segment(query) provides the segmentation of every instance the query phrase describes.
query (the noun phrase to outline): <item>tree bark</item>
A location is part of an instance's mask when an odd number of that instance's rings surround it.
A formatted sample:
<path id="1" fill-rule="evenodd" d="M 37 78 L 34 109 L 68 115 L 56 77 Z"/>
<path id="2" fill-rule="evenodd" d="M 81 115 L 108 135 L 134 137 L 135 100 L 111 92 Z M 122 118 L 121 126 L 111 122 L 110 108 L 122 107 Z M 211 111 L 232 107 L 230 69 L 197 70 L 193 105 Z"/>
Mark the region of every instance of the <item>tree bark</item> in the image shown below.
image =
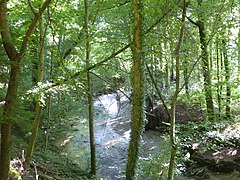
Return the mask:
<path id="1" fill-rule="evenodd" d="M 12 143 L 11 136 L 11 130 L 13 119 L 14 121 L 15 104 L 17 97 L 17 91 L 19 79 L 20 72 L 20 68 L 19 57 L 16 49 L 14 45 L 10 34 L 7 16 L 7 5 L 6 1 L 1 1 L 0 4 L 0 29 L 4 48 L 10 60 L 11 64 L 10 75 L 10 80 L 9 78 L 7 93 L 3 110 L 3 119 L 1 125 L 1 144 L 0 167 L 0 179 L 3 180 L 7 180 L 8 178 L 9 168 L 10 164 L 11 152 Z"/>
<path id="2" fill-rule="evenodd" d="M 189 77 L 188 79 L 189 69 L 188 71 L 189 67 L 189 61 L 187 57 L 185 57 L 184 60 L 184 67 L 182 68 L 184 68 L 183 72 L 184 80 L 185 93 L 186 93 L 188 97 L 189 95 Z"/>
<path id="3" fill-rule="evenodd" d="M 47 119 L 47 123 L 45 129 L 46 127 L 45 134 L 45 139 L 44 152 L 46 152 L 48 148 L 49 136 L 50 121 L 51 117 L 51 103 L 52 105 L 51 100 L 51 95 L 49 94 L 47 106 L 47 116 L 48 114 Z"/>
<path id="4" fill-rule="evenodd" d="M 225 39 L 222 40 L 223 49 L 223 53 L 224 61 L 225 73 L 226 89 L 226 110 L 225 108 L 226 118 L 229 119 L 230 119 L 231 115 L 231 110 L 230 106 L 231 100 L 231 88 L 229 80 L 230 80 L 230 70 L 228 57 L 227 52 L 227 44 Z"/>
<path id="5" fill-rule="evenodd" d="M 212 94 L 212 90 L 211 86 L 212 86 L 211 80 L 211 76 L 209 64 L 208 46 L 206 38 L 206 31 L 205 27 L 204 20 L 202 13 L 199 13 L 199 15 L 197 25 L 199 29 L 199 34 L 202 52 L 202 67 L 204 79 L 204 85 L 205 97 L 207 109 L 208 118 L 209 120 L 213 120 L 214 118 L 214 110 Z M 200 8 L 203 0 L 198 0 L 198 4 Z"/>
<path id="6" fill-rule="evenodd" d="M 185 25 L 186 11 L 188 4 L 185 0 L 183 2 L 183 6 L 181 22 L 181 27 L 179 35 L 179 39 L 175 50 L 175 62 L 176 66 L 175 70 L 176 74 L 176 83 L 175 92 L 171 103 L 170 118 L 170 136 L 171 150 L 171 154 L 169 167 L 168 172 L 168 180 L 173 180 L 174 176 L 175 164 L 176 152 L 177 148 L 176 146 L 175 127 L 175 121 L 176 105 L 177 99 L 180 89 L 180 53 L 182 42 L 183 42 Z"/>
<path id="7" fill-rule="evenodd" d="M 26 155 L 25 168 L 26 169 L 28 169 L 30 165 L 30 162 L 32 158 L 33 151 L 35 146 L 40 122 L 41 118 L 41 114 L 42 108 L 41 110 L 41 105 L 40 98 L 41 100 L 41 95 L 38 95 L 40 96 L 36 99 L 35 112 L 35 117 L 32 132 L 31 138 L 29 143 Z M 43 18 L 41 17 L 39 21 L 40 31 L 40 40 L 39 55 L 38 72 L 37 78 L 37 82 L 43 82 L 44 78 L 44 33 Z"/>
<path id="8" fill-rule="evenodd" d="M 165 80 L 166 86 L 165 86 L 167 90 L 169 89 L 170 85 L 170 77 L 169 79 L 170 75 L 169 76 L 170 72 L 169 74 L 170 69 L 169 71 L 170 67 L 169 68 L 170 64 L 169 66 L 170 62 L 169 64 L 170 55 L 169 57 L 168 53 L 163 53 L 166 55 L 164 55 L 165 63 Z M 167 52 L 168 50 L 168 44 L 166 39 L 164 42 L 164 50 Z M 167 31 L 166 29 L 165 31 Z"/>
<path id="9" fill-rule="evenodd" d="M 144 106 L 144 89 L 143 91 L 144 84 L 143 75 L 144 69 L 143 71 L 142 50 L 142 36 L 143 38 L 142 29 L 142 7 L 141 0 L 137 0 L 132 2 L 133 12 L 134 30 L 133 47 L 132 49 L 133 51 L 133 96 L 132 102 L 133 108 L 132 106 L 131 128 L 131 137 L 129 145 L 128 154 L 128 159 L 126 169 L 126 180 L 131 180 L 134 178 L 136 165 L 137 164 L 139 149 L 140 141 L 140 137 L 142 132 L 144 119 L 143 104 Z"/>
<path id="10" fill-rule="evenodd" d="M 221 87 L 220 82 L 221 84 L 220 71 L 220 61 L 219 54 L 221 57 L 221 54 L 219 52 L 219 40 L 217 36 L 216 43 L 216 59 L 217 63 L 216 61 L 217 78 L 217 93 L 218 109 L 218 119 L 222 118 L 221 117 L 221 97 L 222 99 L 221 95 L 222 97 Z"/>
<path id="11" fill-rule="evenodd" d="M 238 45 L 237 43 L 238 49 L 238 81 L 240 78 L 240 30 L 239 28 L 238 35 Z"/>
<path id="12" fill-rule="evenodd" d="M 96 155 L 94 135 L 94 127 L 93 108 L 93 101 L 92 92 L 91 77 L 90 70 L 87 70 L 87 86 L 88 102 L 88 106 L 89 124 L 89 130 L 90 140 L 91 158 L 91 172 L 89 172 L 93 175 L 96 175 Z M 90 61 L 90 43 L 88 25 L 88 4 L 88 0 L 84 0 L 85 16 L 85 23 L 84 27 L 86 36 L 86 66 L 89 67 Z"/>
<path id="13" fill-rule="evenodd" d="M 5 99 L 6 99 L 3 110 L 3 120 L 1 124 L 1 144 L 0 167 L 0 180 L 7 180 L 8 178 L 10 162 L 11 154 L 12 143 L 11 138 L 11 131 L 12 123 L 15 117 L 16 106 L 15 103 L 17 99 L 17 93 L 21 72 L 21 65 L 22 59 L 26 50 L 29 38 L 37 23 L 41 15 L 47 7 L 50 4 L 51 0 L 46 0 L 43 4 L 38 13 L 36 13 L 33 19 L 31 24 L 26 32 L 19 52 L 17 52 L 10 33 L 7 14 L 7 1 L 3 0 L 0 3 L 0 29 L 2 38 L 2 42 L 6 53 L 10 61 L 10 78 L 8 84 L 7 94 Z"/>

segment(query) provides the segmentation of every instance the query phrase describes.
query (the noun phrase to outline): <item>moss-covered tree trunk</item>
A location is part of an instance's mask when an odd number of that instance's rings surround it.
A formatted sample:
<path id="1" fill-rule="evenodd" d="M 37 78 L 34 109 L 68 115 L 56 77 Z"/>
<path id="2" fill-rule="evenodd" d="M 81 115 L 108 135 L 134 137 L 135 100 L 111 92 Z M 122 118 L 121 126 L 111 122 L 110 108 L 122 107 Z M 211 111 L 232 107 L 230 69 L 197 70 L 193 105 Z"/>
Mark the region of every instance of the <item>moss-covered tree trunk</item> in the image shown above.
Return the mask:
<path id="1" fill-rule="evenodd" d="M 93 108 L 93 101 L 92 92 L 91 77 L 90 70 L 87 70 L 87 80 L 88 106 L 89 124 L 90 145 L 91 153 L 91 174 L 96 175 L 96 155 L 94 135 L 94 127 Z M 88 25 L 88 0 L 84 0 L 85 14 L 85 23 L 84 27 L 86 36 L 86 63 L 87 67 L 89 67 L 90 61 L 90 43 Z"/>
<path id="2" fill-rule="evenodd" d="M 214 118 L 214 110 L 212 92 L 212 88 L 210 68 L 209 62 L 208 47 L 207 39 L 206 35 L 206 31 L 204 21 L 204 16 L 200 10 L 200 12 L 198 16 L 198 20 L 197 25 L 199 30 L 199 34 L 201 46 L 202 54 L 202 68 L 204 79 L 204 85 L 205 97 L 207 109 L 208 118 L 209 120 L 213 120 Z M 200 8 L 203 0 L 198 0 L 198 4 Z"/>
<path id="3" fill-rule="evenodd" d="M 40 101 L 41 97 L 41 95 L 38 95 L 40 96 L 36 99 L 35 110 L 35 115 L 34 122 L 33 126 L 32 133 L 28 147 L 26 155 L 25 168 L 29 168 L 30 162 L 32 158 L 33 151 L 35 146 L 40 122 L 41 118 L 41 110 L 42 110 Z M 44 78 L 44 31 L 43 20 L 44 19 L 40 18 L 39 23 L 40 34 L 40 38 L 39 57 L 38 69 L 37 74 L 37 82 L 43 82 Z"/>
<path id="4" fill-rule="evenodd" d="M 3 45 L 6 53 L 10 61 L 10 76 L 8 84 L 7 94 L 6 95 L 2 118 L 1 127 L 1 144 L 0 167 L 0 180 L 7 180 L 9 171 L 12 144 L 11 137 L 11 131 L 12 123 L 15 117 L 16 111 L 16 105 L 15 103 L 17 99 L 17 93 L 21 72 L 21 64 L 24 54 L 26 50 L 28 41 L 30 36 L 36 25 L 41 15 L 47 7 L 50 4 L 51 0 L 46 0 L 43 5 L 35 15 L 29 27 L 26 32 L 19 52 L 16 49 L 10 33 L 10 30 L 8 22 L 7 11 L 7 0 L 2 0 L 0 3 L 0 29 L 2 40 Z"/>
<path id="5" fill-rule="evenodd" d="M 6 180 L 8 179 L 8 175 L 10 162 L 12 142 L 11 139 L 11 130 L 12 122 L 14 118 L 15 110 L 15 104 L 17 97 L 17 91 L 19 82 L 20 72 L 20 62 L 21 58 L 18 53 L 12 41 L 9 29 L 7 14 L 7 2 L 5 1 L 1 1 L 0 4 L 0 29 L 2 38 L 2 42 L 5 50 L 11 63 L 10 74 L 10 78 L 8 84 L 7 94 L 5 100 L 3 111 L 1 126 L 1 144 L 0 167 L 0 179 L 2 180 Z"/>
<path id="6" fill-rule="evenodd" d="M 138 158 L 139 149 L 140 141 L 140 137 L 142 132 L 144 119 L 143 105 L 144 103 L 144 88 L 143 71 L 142 48 L 142 7 L 141 0 L 135 0 L 132 4 L 133 9 L 134 25 L 134 31 L 133 48 L 132 46 L 133 54 L 133 97 L 132 102 L 133 108 L 132 106 L 131 128 L 131 137 L 128 152 L 128 158 L 126 170 L 126 179 L 129 180 L 133 179 L 135 174 L 135 170 Z"/>

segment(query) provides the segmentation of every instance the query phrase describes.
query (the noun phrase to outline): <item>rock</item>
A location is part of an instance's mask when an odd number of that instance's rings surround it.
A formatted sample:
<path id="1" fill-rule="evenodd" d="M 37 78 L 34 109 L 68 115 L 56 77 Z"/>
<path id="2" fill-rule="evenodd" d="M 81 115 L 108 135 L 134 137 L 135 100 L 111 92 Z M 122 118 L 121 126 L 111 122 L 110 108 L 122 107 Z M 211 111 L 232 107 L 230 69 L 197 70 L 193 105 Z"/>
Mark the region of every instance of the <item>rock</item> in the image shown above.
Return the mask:
<path id="1" fill-rule="evenodd" d="M 165 110 L 163 106 L 159 106 L 149 111 L 146 115 L 147 121 L 145 126 L 145 130 L 151 130 L 162 129 L 162 130 L 167 127 L 164 126 L 164 122 L 169 122 L 169 118 L 166 111 Z"/>
<path id="2" fill-rule="evenodd" d="M 195 162 L 200 166 L 198 167 L 206 166 L 210 171 L 214 172 L 229 173 L 233 172 L 237 170 L 238 172 L 240 169 L 240 147 L 233 148 L 225 147 L 218 151 L 216 152 L 212 150 L 208 150 L 203 153 L 202 153 L 197 149 L 189 149 L 190 156 L 190 160 L 194 161 Z"/>
<path id="3" fill-rule="evenodd" d="M 196 179 L 199 180 L 204 180 L 209 178 L 209 175 L 207 169 L 205 167 L 201 167 L 201 168 L 194 169 L 193 172 L 193 177 L 194 175 Z"/>
<path id="4" fill-rule="evenodd" d="M 164 131 L 166 128 L 166 123 L 169 123 L 170 120 L 168 115 L 163 105 L 160 105 L 153 107 L 152 103 L 147 103 L 146 114 L 146 121 L 145 130 L 157 130 Z M 196 104 L 190 105 L 185 104 L 181 103 L 178 103 L 176 107 L 176 123 L 184 124 L 190 121 L 197 121 L 202 120 L 202 114 L 200 106 Z"/>

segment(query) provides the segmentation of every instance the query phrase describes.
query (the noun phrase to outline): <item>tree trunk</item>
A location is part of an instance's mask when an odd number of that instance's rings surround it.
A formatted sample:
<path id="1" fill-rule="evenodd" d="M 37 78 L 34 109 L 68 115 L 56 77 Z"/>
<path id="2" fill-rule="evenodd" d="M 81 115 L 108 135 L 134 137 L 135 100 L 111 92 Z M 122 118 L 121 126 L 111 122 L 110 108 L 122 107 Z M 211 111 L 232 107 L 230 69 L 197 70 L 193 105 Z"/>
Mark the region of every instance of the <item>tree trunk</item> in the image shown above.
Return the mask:
<path id="1" fill-rule="evenodd" d="M 20 74 L 20 64 L 17 62 L 19 59 L 18 55 L 16 59 L 17 60 L 13 59 L 11 60 L 11 64 L 10 77 L 7 90 L 6 101 L 4 105 L 3 114 L 3 118 L 1 126 L 1 148 L 0 169 L 0 179 L 3 180 L 7 180 L 8 176 L 10 162 L 11 154 L 12 141 L 11 138 L 11 127 L 15 117 L 15 109 L 16 111 L 15 103 L 17 99 L 17 90 L 19 82 Z"/>
<path id="2" fill-rule="evenodd" d="M 170 64 L 170 82 L 174 82 L 175 80 L 174 69 L 175 69 L 174 65 L 175 66 L 174 62 L 174 58 L 170 56 L 172 55 L 170 53 L 169 58 L 171 63 Z M 171 50 L 170 51 L 171 53 Z"/>
<path id="3" fill-rule="evenodd" d="M 226 118 L 229 119 L 230 119 L 231 113 L 230 114 L 231 108 L 230 109 L 231 97 L 231 89 L 229 79 L 230 81 L 230 73 L 229 62 L 227 52 L 227 44 L 225 39 L 223 40 L 222 41 L 223 49 L 224 65 L 225 69 L 225 73 L 226 89 L 226 108 L 225 110 L 226 114 Z"/>
<path id="4" fill-rule="evenodd" d="M 201 46 L 202 52 L 202 67 L 204 79 L 204 85 L 205 97 L 207 109 L 208 118 L 209 120 L 213 120 L 214 118 L 214 110 L 212 94 L 211 81 L 211 76 L 209 64 L 208 51 L 208 46 L 206 38 L 206 32 L 205 28 L 203 15 L 200 12 L 199 14 L 198 21 L 197 25 L 199 29 L 199 33 Z M 201 6 L 202 0 L 198 0 L 198 5 Z"/>
<path id="5" fill-rule="evenodd" d="M 132 51 L 133 49 L 133 97 L 132 101 L 133 107 L 132 106 L 131 128 L 131 137 L 128 150 L 128 159 L 126 169 L 126 180 L 131 180 L 134 178 L 136 165 L 137 164 L 139 149 L 140 141 L 140 137 L 142 132 L 144 119 L 143 104 L 144 106 L 144 92 L 143 88 L 144 86 L 143 73 L 142 50 L 142 35 L 143 37 L 142 30 L 142 7 L 141 0 L 135 0 L 137 1 L 133 1 L 132 5 L 133 9 L 134 32 L 133 46 Z"/>
<path id="6" fill-rule="evenodd" d="M 46 127 L 45 134 L 45 141 L 44 152 L 46 152 L 48 147 L 49 137 L 50 120 L 51 118 L 51 95 L 49 94 L 47 106 L 47 115 L 48 113 L 47 119 L 47 123 L 45 129 Z"/>
<path id="7" fill-rule="evenodd" d="M 188 97 L 189 95 L 189 77 L 188 79 L 189 70 L 188 72 L 189 66 L 189 61 L 186 56 L 184 59 L 184 65 L 183 69 L 184 67 L 183 71 L 184 81 L 185 92 L 187 95 Z"/>
<path id="8" fill-rule="evenodd" d="M 42 112 L 40 100 L 41 99 L 41 95 L 38 95 L 40 96 L 36 99 L 35 112 L 35 117 L 32 132 L 31 138 L 29 143 L 26 155 L 25 168 L 26 169 L 28 169 L 30 165 L 30 160 L 31 162 L 33 152 L 35 145 L 39 127 L 40 122 L 41 118 L 41 110 Z M 42 16 L 39 21 L 40 29 L 40 40 L 39 55 L 38 72 L 37 78 L 37 82 L 43 82 L 44 76 L 44 29 Z"/>
<path id="9" fill-rule="evenodd" d="M 221 116 L 221 97 L 222 99 L 221 95 L 222 91 L 221 93 L 221 87 L 220 82 L 221 84 L 220 71 L 220 60 L 219 55 L 221 56 L 221 54 L 219 54 L 219 42 L 218 37 L 216 40 L 216 59 L 217 63 L 216 61 L 217 78 L 217 93 L 218 109 L 218 117 L 220 120 Z"/>
<path id="10" fill-rule="evenodd" d="M 1 125 L 1 144 L 0 167 L 0 179 L 3 180 L 7 180 L 8 178 L 9 168 L 10 164 L 11 152 L 12 143 L 11 136 L 11 128 L 13 120 L 14 120 L 15 110 L 16 109 L 15 104 L 17 97 L 17 92 L 20 74 L 20 64 L 21 58 L 18 54 L 16 49 L 11 39 L 7 17 L 7 8 L 6 1 L 1 1 L 0 4 L 0 28 L 3 44 L 6 52 L 9 58 L 11 63 L 10 72 L 10 78 L 8 84 L 7 94 L 5 98 L 5 102 L 3 110 L 3 117 Z"/>
<path id="11" fill-rule="evenodd" d="M 15 113 L 16 109 L 15 103 L 17 99 L 17 93 L 21 72 L 21 65 L 22 59 L 26 50 L 29 38 L 37 23 L 41 15 L 47 7 L 50 4 L 51 0 L 46 0 L 43 5 L 35 15 L 30 26 L 29 27 L 25 35 L 19 52 L 17 52 L 10 33 L 7 14 L 7 1 L 3 0 L 4 1 L 0 1 L 0 30 L 2 38 L 2 42 L 6 53 L 10 61 L 10 78 L 8 84 L 7 94 L 5 99 L 6 101 L 4 105 L 3 114 L 3 119 L 1 125 L 1 144 L 0 167 L 0 180 L 7 180 L 9 171 L 11 152 L 12 145 L 11 140 L 11 129 L 12 123 L 15 117 Z"/>
<path id="12" fill-rule="evenodd" d="M 92 92 L 91 77 L 90 70 L 87 70 L 87 82 L 88 100 L 88 105 L 89 123 L 89 130 L 90 140 L 91 158 L 91 173 L 92 175 L 96 175 L 96 155 L 94 135 L 94 127 L 93 108 L 93 103 Z M 90 61 L 90 43 L 88 27 L 88 15 L 89 17 L 88 10 L 88 0 L 84 0 L 85 16 L 85 23 L 84 27 L 86 36 L 86 63 L 87 67 L 89 67 Z"/>
<path id="13" fill-rule="evenodd" d="M 45 128 L 45 141 L 44 152 L 46 152 L 48 148 L 49 138 L 50 132 L 50 128 L 51 112 L 52 103 L 51 98 L 51 94 L 48 94 L 47 109 L 47 122 Z M 52 82 L 53 76 L 53 63 L 54 62 L 50 61 L 50 71 L 47 73 L 50 75 L 48 75 L 50 78 L 50 82 Z M 50 54 L 50 59 L 53 59 L 54 55 L 54 53 L 52 49 L 50 52 L 51 56 Z"/>
<path id="14" fill-rule="evenodd" d="M 240 78 L 240 30 L 239 28 L 238 35 L 238 81 Z"/>
<path id="15" fill-rule="evenodd" d="M 168 172 L 168 180 L 173 180 L 174 176 L 175 165 L 176 151 L 177 147 L 176 147 L 175 128 L 175 119 L 176 107 L 176 103 L 180 88 L 180 51 L 184 36 L 185 23 L 186 13 L 186 9 L 188 5 L 185 0 L 183 2 L 183 9 L 182 13 L 181 26 L 178 43 L 176 48 L 175 51 L 175 61 L 176 65 L 175 69 L 176 73 L 176 83 L 175 92 L 172 101 L 171 105 L 170 118 L 170 136 L 171 150 L 171 154 L 169 167 Z"/>

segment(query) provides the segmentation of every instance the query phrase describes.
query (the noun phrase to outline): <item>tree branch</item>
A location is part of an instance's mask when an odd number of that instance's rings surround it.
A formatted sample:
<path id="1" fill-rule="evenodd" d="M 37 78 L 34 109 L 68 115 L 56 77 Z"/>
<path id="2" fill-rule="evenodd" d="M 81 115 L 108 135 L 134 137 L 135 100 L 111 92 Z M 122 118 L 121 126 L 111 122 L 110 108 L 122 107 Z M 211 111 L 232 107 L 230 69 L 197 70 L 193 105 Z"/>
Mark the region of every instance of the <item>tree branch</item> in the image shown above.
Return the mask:
<path id="1" fill-rule="evenodd" d="M 71 53 L 78 44 L 80 40 L 81 40 L 84 33 L 82 30 L 85 28 L 83 26 L 82 29 L 81 29 L 76 41 L 73 42 L 72 46 L 65 51 L 62 56 L 64 60 L 65 59 L 71 54 Z M 101 6 L 99 6 L 96 11 L 95 15 L 91 24 L 92 25 L 94 25 L 95 22 L 98 14 L 99 12 L 99 10 Z M 102 5 L 103 0 L 101 3 Z"/>
<path id="2" fill-rule="evenodd" d="M 196 26 L 198 26 L 199 28 L 199 23 L 192 20 L 190 17 L 186 16 L 186 17 L 189 21 L 190 22 Z"/>
<path id="3" fill-rule="evenodd" d="M 144 34 L 146 35 L 147 34 L 158 24 L 159 24 L 164 17 L 172 10 L 170 8 L 168 11 L 163 14 L 161 18 L 156 21 L 152 26 L 148 28 Z M 78 42 L 78 41 L 74 41 L 71 47 L 65 51 L 65 52 L 62 57 L 64 58 L 62 59 L 66 59 L 67 56 L 71 54 L 72 50 L 77 46 Z M 118 7 L 124 5 L 130 2 L 131 1 L 127 0 L 125 2 L 118 4 L 117 8 Z M 94 24 L 96 17 L 99 11 L 99 9 L 98 7 L 96 15 L 93 22 L 92 21 L 92 25 Z M 80 39 L 83 34 L 82 30 L 81 32 L 77 38 L 79 40 L 81 40 Z M 129 43 L 128 45 L 130 45 Z"/>
<path id="4" fill-rule="evenodd" d="M 129 43 L 117 51 L 113 53 L 109 56 L 103 60 L 85 69 L 84 71 L 91 70 L 101 65 L 106 62 L 115 57 L 119 54 L 121 53 L 130 47 L 131 43 Z M 162 17 L 159 19 L 151 26 L 145 31 L 144 35 L 146 35 L 151 32 L 152 29 L 156 26 L 157 26 L 157 24 L 161 22 L 161 21 L 167 14 L 168 13 L 169 13 L 170 9 L 167 13 L 164 13 Z M 76 73 L 71 77 L 69 78 L 71 79 L 76 77 L 80 75 L 81 73 L 82 72 L 78 72 Z"/>
<path id="5" fill-rule="evenodd" d="M 160 99 L 167 114 L 169 119 L 170 119 L 170 113 L 168 108 L 163 97 L 161 92 L 158 87 L 156 82 L 147 64 L 146 65 L 147 70 L 152 82 L 153 82 L 153 84 L 158 95 Z"/>
<path id="6" fill-rule="evenodd" d="M 9 26 L 7 18 L 7 8 L 6 1 L 0 1 L 0 30 L 2 38 L 2 42 L 5 50 L 10 60 L 14 59 L 14 58 L 17 54 L 17 50 L 12 39 L 9 29 Z"/>
<path id="7" fill-rule="evenodd" d="M 33 6 L 31 0 L 28 0 L 28 3 L 30 8 L 34 15 L 38 14 L 37 13 L 37 12 Z"/>
<path id="8" fill-rule="evenodd" d="M 168 11 L 163 14 L 161 18 L 160 18 L 151 26 L 145 31 L 144 35 L 146 35 L 153 30 L 153 28 L 157 26 L 162 20 L 164 17 L 165 19 L 166 14 L 167 16 L 171 10 L 170 8 Z"/>
<path id="9" fill-rule="evenodd" d="M 46 0 L 43 4 L 39 11 L 37 11 L 39 12 L 35 14 L 34 19 L 33 19 L 31 24 L 28 29 L 23 40 L 21 48 L 19 54 L 20 58 L 18 59 L 21 59 L 21 56 L 22 58 L 26 50 L 28 41 L 30 36 L 31 36 L 32 33 L 35 28 L 38 21 L 40 17 L 43 13 L 46 8 L 48 7 L 51 2 L 51 0 Z"/>
<path id="10" fill-rule="evenodd" d="M 104 9 L 102 9 L 102 11 L 109 10 L 123 6 L 131 2 L 130 0 L 126 0 L 125 2 L 120 2 L 119 4 L 115 4 L 111 7 L 108 7 Z"/>
<path id="11" fill-rule="evenodd" d="M 106 62 L 117 56 L 119 54 L 123 52 L 131 46 L 132 42 L 127 44 L 126 45 L 117 51 L 113 53 L 112 54 L 101 61 L 95 64 L 88 67 L 83 70 L 77 72 L 71 76 L 62 80 L 59 82 L 54 83 L 42 89 L 49 89 L 60 85 L 67 82 L 68 81 L 77 77 L 84 73 L 97 67 L 100 66 Z M 151 26 L 145 31 L 144 35 L 146 35 L 151 32 L 154 28 L 154 27 L 158 25 L 161 21 L 171 10 L 170 8 L 170 10 L 163 14 L 161 18 L 160 18 Z"/>

